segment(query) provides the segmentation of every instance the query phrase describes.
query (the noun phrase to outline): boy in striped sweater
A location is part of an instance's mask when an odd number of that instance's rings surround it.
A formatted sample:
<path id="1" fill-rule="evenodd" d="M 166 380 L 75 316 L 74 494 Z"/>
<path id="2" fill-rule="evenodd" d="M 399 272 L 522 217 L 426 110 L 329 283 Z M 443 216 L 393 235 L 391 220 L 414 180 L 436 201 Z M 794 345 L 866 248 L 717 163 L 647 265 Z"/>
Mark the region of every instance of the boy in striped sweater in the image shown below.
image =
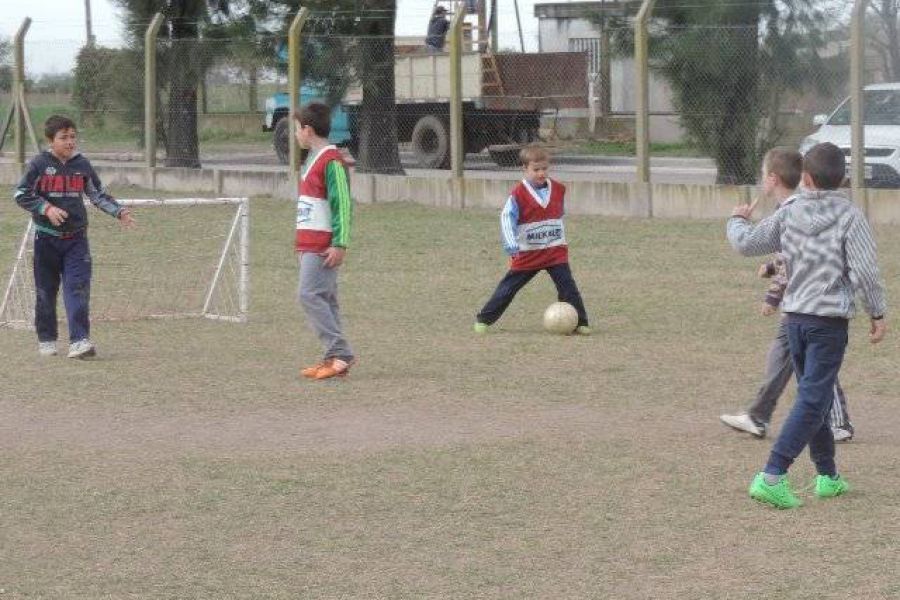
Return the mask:
<path id="1" fill-rule="evenodd" d="M 875 242 L 865 215 L 838 189 L 846 175 L 844 153 L 834 144 L 824 143 L 813 147 L 804 158 L 802 179 L 803 189 L 792 203 L 754 226 L 749 221 L 755 204 L 737 206 L 727 224 L 727 237 L 732 246 L 745 256 L 756 256 L 780 251 L 785 255 L 789 277 L 783 303 L 789 345 L 798 383 L 795 403 L 773 447 L 763 471 L 757 474 L 750 485 L 749 494 L 755 500 L 780 508 L 794 508 L 801 505 L 785 477 L 789 467 L 807 445 L 816 468 L 815 493 L 822 498 L 837 496 L 849 491 L 849 484 L 837 472 L 834 441 L 827 417 L 830 410 L 834 385 L 842 363 L 848 340 L 848 321 L 855 315 L 855 294 L 861 293 L 864 308 L 870 317 L 870 342 L 879 343 L 886 333 L 884 292 L 878 272 Z"/>
<path id="2" fill-rule="evenodd" d="M 565 186 L 549 177 L 549 152 L 534 143 L 522 149 L 520 159 L 526 176 L 512 191 L 501 213 L 501 235 L 504 249 L 510 257 L 510 268 L 491 297 L 476 317 L 475 332 L 484 334 L 490 325 L 498 320 L 520 290 L 542 270 L 546 270 L 557 288 L 558 300 L 572 305 L 578 313 L 578 322 L 574 333 L 588 336 L 591 332 L 582 299 L 571 272 L 568 260 L 568 250 L 563 222 Z"/>
<path id="3" fill-rule="evenodd" d="M 349 241 L 352 207 L 348 178 L 340 151 L 328 142 L 331 109 L 322 103 L 311 103 L 292 115 L 297 122 L 296 137 L 300 147 L 310 149 L 299 184 L 296 224 L 296 250 L 299 254 L 299 299 L 305 311 L 309 325 L 317 335 L 325 350 L 321 362 L 301 370 L 303 377 L 318 380 L 346 375 L 355 361 L 353 352 L 343 333 L 337 298 L 337 270 L 343 262 Z"/>
<path id="4" fill-rule="evenodd" d="M 786 323 L 783 318 L 779 324 L 776 337 L 772 342 L 767 355 L 764 379 L 754 398 L 745 411 L 735 414 L 722 414 L 719 419 L 726 425 L 759 438 L 765 437 L 777 403 L 794 373 L 788 339 Z M 761 186 L 763 195 L 777 201 L 779 209 L 789 206 L 795 199 L 796 189 L 801 181 L 803 157 L 797 150 L 788 148 L 773 148 L 764 156 Z M 784 255 L 776 254 L 772 259 L 760 266 L 758 273 L 760 277 L 769 278 L 771 282 L 761 306 L 761 315 L 769 316 L 778 312 L 788 281 L 787 265 Z M 853 436 L 853 428 L 849 418 L 844 391 L 836 378 L 829 422 L 836 442 L 849 441 Z"/>

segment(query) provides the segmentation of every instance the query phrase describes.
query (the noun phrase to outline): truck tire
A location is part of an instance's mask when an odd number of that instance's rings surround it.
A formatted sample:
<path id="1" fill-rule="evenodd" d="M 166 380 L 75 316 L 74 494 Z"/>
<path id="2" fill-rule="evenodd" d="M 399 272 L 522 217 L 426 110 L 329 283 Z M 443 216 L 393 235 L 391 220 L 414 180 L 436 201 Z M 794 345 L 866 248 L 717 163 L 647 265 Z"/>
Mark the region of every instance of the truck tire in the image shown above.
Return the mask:
<path id="1" fill-rule="evenodd" d="M 289 163 L 289 149 L 290 123 L 288 117 L 282 117 L 277 123 L 273 129 L 273 146 L 277 157 L 280 163 L 285 165 Z M 300 160 L 301 164 L 305 161 L 308 154 L 308 150 L 300 147 Z"/>
<path id="2" fill-rule="evenodd" d="M 281 117 L 273 128 L 273 145 L 277 158 L 281 164 L 288 164 L 289 160 L 289 147 L 290 125 L 288 117 Z"/>
<path id="3" fill-rule="evenodd" d="M 423 168 L 431 168 L 446 169 L 450 167 L 450 138 L 447 124 L 442 120 L 432 115 L 427 115 L 420 118 L 414 126 L 411 137 L 412 148 L 419 166 Z"/>

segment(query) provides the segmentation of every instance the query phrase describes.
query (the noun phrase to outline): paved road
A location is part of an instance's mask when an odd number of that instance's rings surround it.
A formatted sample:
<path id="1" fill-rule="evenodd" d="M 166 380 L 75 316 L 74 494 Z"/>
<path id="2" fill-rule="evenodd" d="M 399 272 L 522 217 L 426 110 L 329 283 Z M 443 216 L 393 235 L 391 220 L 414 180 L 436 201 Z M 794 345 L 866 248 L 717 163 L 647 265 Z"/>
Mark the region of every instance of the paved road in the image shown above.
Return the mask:
<path id="1" fill-rule="evenodd" d="M 559 155 L 554 157 L 553 171 L 556 177 L 572 180 L 599 180 L 619 182 L 627 182 L 636 180 L 635 159 L 630 157 L 606 156 Z M 716 183 L 716 168 L 710 159 L 657 157 L 651 161 L 651 177 L 654 182 L 708 184 Z M 271 152 L 236 152 L 227 154 L 209 154 L 204 157 L 203 166 L 207 168 L 217 168 L 225 170 L 243 170 L 276 171 L 284 169 Z M 468 155 L 465 165 L 468 177 L 475 178 L 507 177 L 509 173 L 519 172 L 517 167 L 499 167 L 486 155 Z M 92 160 L 98 164 L 127 163 L 140 163 L 143 159 L 139 153 L 91 153 Z M 401 161 L 409 174 L 442 176 L 443 171 L 417 168 L 413 153 L 401 151 Z"/>

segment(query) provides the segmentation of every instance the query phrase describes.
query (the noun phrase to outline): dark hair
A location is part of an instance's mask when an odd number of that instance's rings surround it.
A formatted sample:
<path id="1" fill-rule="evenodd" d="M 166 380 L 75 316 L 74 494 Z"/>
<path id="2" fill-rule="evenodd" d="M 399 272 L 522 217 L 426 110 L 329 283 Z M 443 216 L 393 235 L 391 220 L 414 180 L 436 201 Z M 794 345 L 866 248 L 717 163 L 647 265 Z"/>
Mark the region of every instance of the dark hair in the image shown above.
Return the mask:
<path id="1" fill-rule="evenodd" d="M 784 186 L 791 189 L 795 188 L 800 184 L 803 167 L 803 155 L 795 149 L 784 147 L 777 147 L 771 149 L 764 157 L 763 164 L 766 175 L 770 173 L 775 174 L 781 181 Z"/>
<path id="2" fill-rule="evenodd" d="M 447 13 L 447 12 L 446 8 L 442 6 L 437 6 L 439 7 L 436 7 L 433 14 L 434 16 L 443 15 Z"/>
<path id="3" fill-rule="evenodd" d="M 45 121 L 44 128 L 44 135 L 49 140 L 53 140 L 58 132 L 68 129 L 78 130 L 77 129 L 75 122 L 71 119 L 67 117 L 58 115 L 52 115 Z"/>
<path id="4" fill-rule="evenodd" d="M 522 148 L 519 154 L 519 161 L 523 167 L 533 162 L 544 161 L 550 161 L 550 155 L 548 151 L 538 143 L 531 143 Z"/>
<path id="5" fill-rule="evenodd" d="M 828 142 L 818 144 L 808 151 L 804 158 L 803 165 L 803 171 L 809 174 L 816 187 L 825 190 L 838 189 L 842 184 L 846 176 L 846 161 L 844 153 L 839 147 Z"/>
<path id="6" fill-rule="evenodd" d="M 311 102 L 293 113 L 293 117 L 297 122 L 299 126 L 311 126 L 318 137 L 327 138 L 330 133 L 331 125 L 331 109 L 325 104 L 318 102 Z"/>

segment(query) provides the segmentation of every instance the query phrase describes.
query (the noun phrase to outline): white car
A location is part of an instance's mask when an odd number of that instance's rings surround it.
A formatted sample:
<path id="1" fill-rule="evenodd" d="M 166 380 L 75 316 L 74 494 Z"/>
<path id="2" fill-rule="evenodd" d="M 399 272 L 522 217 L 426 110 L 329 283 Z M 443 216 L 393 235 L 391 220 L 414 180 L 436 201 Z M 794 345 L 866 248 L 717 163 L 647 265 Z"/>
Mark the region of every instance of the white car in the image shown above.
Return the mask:
<path id="1" fill-rule="evenodd" d="M 865 107 L 864 115 L 865 123 L 865 179 L 868 187 L 877 187 L 900 188 L 900 83 L 887 83 L 867 86 L 864 89 Z M 814 124 L 820 126 L 817 131 L 803 140 L 799 150 L 804 154 L 817 143 L 830 142 L 840 147 L 844 151 L 849 165 L 851 155 L 850 102 L 849 97 L 830 115 L 815 115 Z"/>

